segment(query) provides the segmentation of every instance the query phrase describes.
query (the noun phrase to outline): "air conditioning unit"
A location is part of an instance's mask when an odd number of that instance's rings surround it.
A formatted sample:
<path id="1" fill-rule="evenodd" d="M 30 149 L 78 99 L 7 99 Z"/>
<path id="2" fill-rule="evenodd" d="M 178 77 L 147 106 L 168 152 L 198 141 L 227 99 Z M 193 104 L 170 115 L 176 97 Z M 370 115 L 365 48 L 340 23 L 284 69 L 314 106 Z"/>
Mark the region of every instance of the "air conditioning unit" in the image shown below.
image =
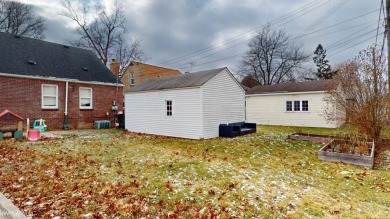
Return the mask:
<path id="1" fill-rule="evenodd" d="M 94 121 L 94 128 L 97 129 L 104 129 L 111 128 L 111 121 L 109 120 L 96 120 L 98 121 Z"/>

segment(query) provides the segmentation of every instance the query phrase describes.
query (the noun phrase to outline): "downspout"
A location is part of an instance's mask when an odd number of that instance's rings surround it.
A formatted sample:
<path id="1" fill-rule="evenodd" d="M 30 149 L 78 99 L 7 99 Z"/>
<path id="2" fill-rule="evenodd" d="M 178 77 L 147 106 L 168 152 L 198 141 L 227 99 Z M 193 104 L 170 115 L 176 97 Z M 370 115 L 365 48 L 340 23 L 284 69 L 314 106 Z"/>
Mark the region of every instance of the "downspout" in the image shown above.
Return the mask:
<path id="1" fill-rule="evenodd" d="M 69 84 L 68 86 L 68 81 L 66 81 L 66 85 L 65 98 L 65 108 L 64 115 L 63 126 L 64 130 L 68 130 L 67 124 L 68 116 L 68 88 Z"/>

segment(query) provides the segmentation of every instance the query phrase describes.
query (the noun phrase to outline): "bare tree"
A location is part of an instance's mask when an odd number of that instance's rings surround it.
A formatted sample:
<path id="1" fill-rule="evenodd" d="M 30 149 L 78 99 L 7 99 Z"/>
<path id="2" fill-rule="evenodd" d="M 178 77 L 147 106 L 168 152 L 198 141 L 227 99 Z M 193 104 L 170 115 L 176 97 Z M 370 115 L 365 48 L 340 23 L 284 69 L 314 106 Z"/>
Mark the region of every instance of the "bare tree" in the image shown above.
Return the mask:
<path id="1" fill-rule="evenodd" d="M 81 7 L 76 5 L 75 1 L 70 0 L 64 0 L 63 3 L 64 9 L 60 14 L 76 22 L 78 26 L 76 31 L 80 38 L 70 42 L 72 45 L 93 50 L 105 65 L 110 58 L 115 58 L 120 62 L 122 71 L 132 60 L 142 60 L 144 56 L 144 53 L 141 48 L 141 44 L 142 40 L 137 38 L 137 39 L 131 41 L 130 44 L 126 41 L 126 30 L 125 25 L 126 19 L 123 12 L 123 8 L 119 1 L 115 1 L 113 12 L 111 14 L 100 4 L 96 6 L 97 16 L 93 17 L 90 12 L 90 9 L 85 2 Z"/>
<path id="2" fill-rule="evenodd" d="M 389 112 L 389 95 L 387 87 L 387 76 L 386 61 L 378 50 L 374 46 L 360 52 L 358 57 L 342 65 L 339 69 L 327 91 L 327 95 L 325 99 L 328 103 L 338 109 L 338 112 L 346 112 L 344 113 L 338 113 L 328 107 L 325 111 L 326 118 L 331 121 L 340 121 L 344 120 L 358 127 L 362 134 L 365 134 L 368 138 L 378 139 L 384 126 L 387 122 L 387 116 Z"/>
<path id="3" fill-rule="evenodd" d="M 18 1 L 10 1 L 0 0 L 0 32 L 4 32 L 12 34 L 17 35 L 40 39 L 44 39 L 43 32 L 45 28 L 44 23 L 44 19 L 41 17 L 34 14 L 33 10 L 31 5 L 22 4 Z"/>
<path id="4" fill-rule="evenodd" d="M 119 61 L 120 65 L 120 72 L 123 73 L 126 69 L 130 63 L 131 61 L 135 60 L 142 61 L 140 60 L 145 60 L 147 59 L 141 47 L 142 39 L 140 38 L 136 38 L 132 41 L 130 45 L 126 42 L 124 37 L 121 37 L 118 42 L 118 45 L 116 51 L 116 59 Z"/>
<path id="5" fill-rule="evenodd" d="M 274 30 L 270 25 L 266 25 L 265 27 L 258 31 L 256 35 L 252 37 L 248 45 L 249 46 L 249 50 L 243 58 L 239 66 L 239 72 L 241 76 L 250 76 L 261 84 L 263 85 L 278 84 L 294 78 L 294 71 L 300 68 L 302 63 L 308 60 L 309 55 L 302 51 L 301 46 L 296 45 L 291 41 L 290 36 L 281 30 Z"/>

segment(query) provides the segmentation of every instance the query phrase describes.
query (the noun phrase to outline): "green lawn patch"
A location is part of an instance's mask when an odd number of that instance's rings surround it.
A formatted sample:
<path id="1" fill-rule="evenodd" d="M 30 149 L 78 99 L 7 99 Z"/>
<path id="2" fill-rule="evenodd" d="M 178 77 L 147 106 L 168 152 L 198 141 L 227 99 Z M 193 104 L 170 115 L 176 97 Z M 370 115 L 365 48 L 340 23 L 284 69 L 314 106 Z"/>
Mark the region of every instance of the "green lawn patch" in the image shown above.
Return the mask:
<path id="1" fill-rule="evenodd" d="M 219 138 L 207 140 L 190 140 L 128 133 L 118 130 L 88 130 L 64 132 L 57 132 L 64 138 L 40 140 L 36 142 L 8 140 L 0 141 L 0 190 L 27 214 L 37 218 L 67 218 L 84 217 L 107 218 L 157 218 L 196 218 L 209 217 L 232 218 L 308 218 L 313 217 L 328 218 L 332 217 L 347 218 L 386 218 L 390 213 L 390 174 L 388 170 L 370 170 L 346 164 L 325 162 L 317 160 L 317 152 L 323 145 L 306 142 L 287 140 L 287 135 L 299 131 L 321 134 L 335 135 L 338 130 L 269 126 L 258 126 L 257 133 L 235 138 Z"/>

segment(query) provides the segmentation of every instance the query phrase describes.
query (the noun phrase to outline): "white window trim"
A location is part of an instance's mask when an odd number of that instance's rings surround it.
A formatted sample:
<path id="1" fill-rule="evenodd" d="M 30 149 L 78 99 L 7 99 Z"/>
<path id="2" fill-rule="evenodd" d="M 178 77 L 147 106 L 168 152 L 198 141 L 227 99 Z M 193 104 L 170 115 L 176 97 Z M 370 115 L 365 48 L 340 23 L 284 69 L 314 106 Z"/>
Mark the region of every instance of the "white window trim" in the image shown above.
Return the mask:
<path id="1" fill-rule="evenodd" d="M 285 103 L 285 111 L 288 112 L 294 112 L 293 109 L 293 101 L 291 100 L 286 100 Z M 289 110 L 291 111 L 287 110 L 287 102 L 291 102 L 291 110 Z"/>
<path id="2" fill-rule="evenodd" d="M 41 87 L 41 108 L 44 109 L 58 109 L 58 101 L 59 97 L 58 92 L 58 85 L 48 84 L 42 84 Z M 56 98 L 56 102 L 55 106 L 45 106 L 44 103 L 44 97 L 54 97 Z M 44 87 L 55 87 L 56 89 L 56 94 L 55 96 L 49 95 L 44 95 L 44 91 L 43 93 Z"/>
<path id="3" fill-rule="evenodd" d="M 286 100 L 285 103 L 285 112 L 288 113 L 305 113 L 310 112 L 310 108 L 309 105 L 310 101 L 305 99 L 301 100 Z M 308 103 L 308 111 L 303 111 L 303 106 L 302 108 L 303 101 L 307 101 Z M 292 111 L 287 111 L 287 102 L 290 101 L 292 102 Z M 300 102 L 300 106 L 299 110 L 295 110 L 295 102 Z"/>
<path id="4" fill-rule="evenodd" d="M 309 100 L 301 100 L 301 112 L 309 112 L 310 110 L 309 104 Z M 308 105 L 307 108 L 309 109 L 307 111 L 303 111 L 303 101 L 307 101 Z"/>
<path id="5" fill-rule="evenodd" d="M 293 112 L 301 112 L 301 101 L 299 100 L 293 100 Z M 295 102 L 299 102 L 299 110 L 295 110 Z"/>
<path id="6" fill-rule="evenodd" d="M 130 85 L 135 85 L 135 74 L 136 73 L 132 72 L 130 74 Z"/>
<path id="7" fill-rule="evenodd" d="M 93 89 L 89 87 L 80 87 L 79 90 L 79 108 L 82 109 L 93 109 Z M 90 90 L 91 95 L 90 100 L 91 98 L 91 106 L 82 106 L 81 103 L 81 98 L 82 100 L 81 94 L 81 90 L 84 90 L 82 89 L 86 90 Z"/>

